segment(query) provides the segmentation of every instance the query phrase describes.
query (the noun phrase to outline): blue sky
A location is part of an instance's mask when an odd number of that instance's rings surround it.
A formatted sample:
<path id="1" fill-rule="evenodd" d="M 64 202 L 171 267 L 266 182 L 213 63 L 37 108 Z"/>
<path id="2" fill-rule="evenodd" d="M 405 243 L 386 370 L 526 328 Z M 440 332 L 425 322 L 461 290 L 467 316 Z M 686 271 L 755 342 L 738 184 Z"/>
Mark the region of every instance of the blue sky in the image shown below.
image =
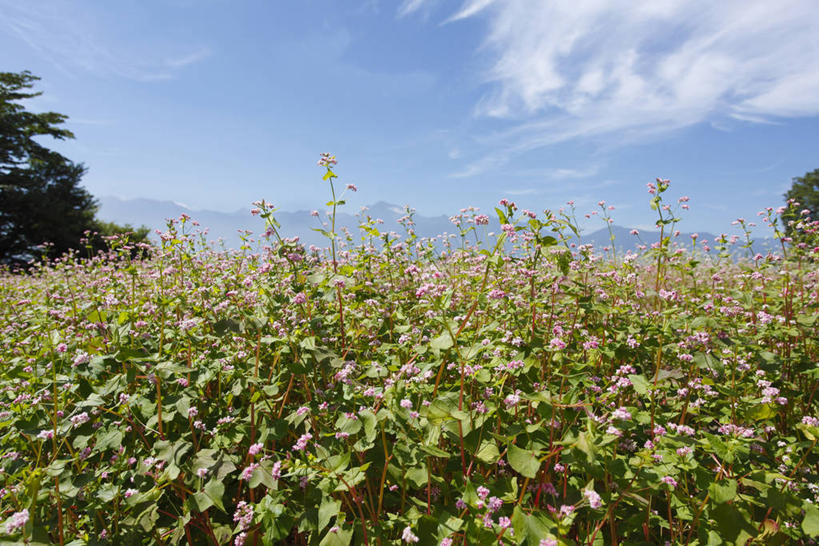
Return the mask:
<path id="1" fill-rule="evenodd" d="M 689 195 L 691 208 L 682 227 L 694 230 L 729 231 L 736 216 L 751 218 L 762 206 L 778 206 L 792 178 L 819 167 L 819 11 L 814 0 L 742 1 L 657 0 L 643 3 L 612 0 L 466 0 L 257 1 L 200 0 L 34 1 L 0 0 L 0 71 L 29 70 L 41 77 L 43 96 L 30 102 L 31 109 L 65 112 L 77 139 L 54 147 L 90 168 L 83 182 L 93 194 L 175 200 L 196 209 L 233 211 L 262 197 L 287 210 L 319 208 L 328 197 L 316 160 L 322 151 L 335 153 L 342 182 L 357 184 L 360 191 L 349 200 L 351 210 L 380 200 L 411 205 L 424 214 L 450 214 L 470 204 L 488 210 L 503 196 L 531 209 L 557 208 L 574 199 L 580 213 L 594 210 L 599 199 L 615 206 L 615 223 L 642 227 L 652 222 L 645 185 L 658 176 L 671 179 L 673 196 Z"/>

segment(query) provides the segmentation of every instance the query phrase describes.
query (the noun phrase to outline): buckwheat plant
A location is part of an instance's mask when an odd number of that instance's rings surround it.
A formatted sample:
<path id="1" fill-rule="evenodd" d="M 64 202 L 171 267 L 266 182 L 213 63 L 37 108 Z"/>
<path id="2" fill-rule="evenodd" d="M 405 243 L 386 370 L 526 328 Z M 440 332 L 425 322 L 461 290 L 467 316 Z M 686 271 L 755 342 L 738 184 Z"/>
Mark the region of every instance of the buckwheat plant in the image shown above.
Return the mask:
<path id="1" fill-rule="evenodd" d="M 14 543 L 305 545 L 494 544 L 811 544 L 819 534 L 819 401 L 817 224 L 794 204 L 760 213 L 779 241 L 775 252 L 731 236 L 677 242 L 676 227 L 689 199 L 666 205 L 671 186 L 666 179 L 649 184 L 650 205 L 658 214 L 659 239 L 640 251 L 610 247 L 611 254 L 582 242 L 574 211 L 523 211 L 504 198 L 491 218 L 468 208 L 456 216 L 462 237 L 420 237 L 408 207 L 402 235 L 379 229 L 379 219 L 361 215 L 360 238 L 337 225 L 335 157 L 323 153 L 320 162 L 331 191 L 327 248 L 306 248 L 275 221 L 275 208 L 262 200 L 253 205 L 266 230 L 259 239 L 248 232 L 240 252 L 216 250 L 188 216 L 170 221 L 149 253 L 140 259 L 123 244 L 84 260 L 73 254 L 24 272 L 0 271 L 0 541 Z"/>

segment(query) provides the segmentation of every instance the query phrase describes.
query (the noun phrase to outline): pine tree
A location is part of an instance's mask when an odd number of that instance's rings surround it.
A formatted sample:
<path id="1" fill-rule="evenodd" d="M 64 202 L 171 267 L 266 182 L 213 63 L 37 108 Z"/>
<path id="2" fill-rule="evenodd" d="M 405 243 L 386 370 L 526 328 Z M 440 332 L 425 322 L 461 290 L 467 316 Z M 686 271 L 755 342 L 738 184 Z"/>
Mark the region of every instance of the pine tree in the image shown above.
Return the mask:
<path id="1" fill-rule="evenodd" d="M 83 164 L 75 163 L 38 142 L 35 137 L 49 136 L 59 140 L 73 138 L 73 134 L 61 126 L 68 117 L 55 112 L 31 113 L 20 102 L 41 95 L 30 90 L 38 78 L 27 71 L 19 73 L 0 72 L 0 263 L 23 263 L 33 258 L 54 258 L 71 249 L 81 249 L 85 231 L 117 231 L 118 225 L 99 223 L 94 217 L 98 206 L 92 195 L 80 185 L 86 170 Z M 144 241 L 147 230 L 138 232 Z"/>

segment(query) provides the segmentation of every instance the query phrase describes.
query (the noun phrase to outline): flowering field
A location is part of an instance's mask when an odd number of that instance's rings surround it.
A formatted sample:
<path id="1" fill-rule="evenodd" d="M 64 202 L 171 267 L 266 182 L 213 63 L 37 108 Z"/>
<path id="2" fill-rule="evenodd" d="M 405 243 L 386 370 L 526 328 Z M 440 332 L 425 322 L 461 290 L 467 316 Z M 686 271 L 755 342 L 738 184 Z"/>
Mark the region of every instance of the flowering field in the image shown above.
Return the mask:
<path id="1" fill-rule="evenodd" d="M 495 211 L 503 228 L 494 239 L 485 234 L 489 217 L 470 211 L 455 219 L 461 235 L 441 242 L 416 239 L 409 214 L 403 237 L 378 232 L 378 223 L 363 216 L 360 239 L 334 237 L 333 212 L 323 230 L 329 238 L 327 250 L 309 249 L 279 237 L 273 208 L 262 202 L 254 212 L 266 221 L 267 236 L 234 255 L 207 250 L 187 217 L 171 223 L 150 259 L 134 260 L 126 244 L 89 261 L 70 257 L 27 274 L 0 276 L 2 391 L 0 398 L 0 540 L 69 544 L 531 544 L 809 544 L 819 533 L 819 451 L 817 323 L 819 274 L 812 245 L 783 244 L 782 253 L 737 261 L 729 259 L 724 239 L 707 256 L 673 244 L 677 208 L 662 204 L 669 182 L 657 181 L 648 196 L 664 235 L 641 255 L 606 255 L 579 244 L 571 214 L 519 211 L 507 200 Z M 333 158 L 324 156 L 325 182 L 334 190 Z M 769 209 L 762 216 L 781 240 L 777 215 Z M 332 209 L 344 204 L 333 192 Z"/>

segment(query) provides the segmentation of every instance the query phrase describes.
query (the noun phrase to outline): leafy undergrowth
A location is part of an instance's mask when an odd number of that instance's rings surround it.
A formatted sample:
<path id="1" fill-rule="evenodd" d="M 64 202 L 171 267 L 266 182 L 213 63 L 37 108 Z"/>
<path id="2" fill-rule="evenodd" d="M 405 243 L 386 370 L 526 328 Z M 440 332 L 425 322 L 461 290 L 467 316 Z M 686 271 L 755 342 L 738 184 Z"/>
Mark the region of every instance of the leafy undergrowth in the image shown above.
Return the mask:
<path id="1" fill-rule="evenodd" d="M 132 260 L 127 248 L 85 261 L 70 257 L 26 275 L 3 274 L 0 302 L 2 372 L 0 490 L 5 540 L 36 543 L 353 544 L 743 544 L 810 543 L 819 532 L 817 425 L 817 270 L 811 245 L 782 247 L 788 254 L 737 262 L 718 256 L 697 259 L 665 237 L 643 255 L 602 258 L 587 247 L 565 244 L 573 229 L 567 215 L 521 213 L 505 200 L 497 211 L 504 228 L 490 249 L 466 242 L 471 230 L 486 229 L 487 218 L 474 212 L 461 215 L 461 247 L 415 239 L 410 228 L 403 240 L 378 232 L 376 221 L 363 222 L 361 244 L 333 240 L 327 252 L 279 239 L 272 208 L 262 202 L 256 212 L 268 221 L 268 246 L 256 252 L 220 253 L 202 247 L 187 218 L 172 223 L 150 260 Z M 669 234 L 678 220 L 661 202 L 669 183 L 660 181 L 651 194 L 659 225 Z"/>

